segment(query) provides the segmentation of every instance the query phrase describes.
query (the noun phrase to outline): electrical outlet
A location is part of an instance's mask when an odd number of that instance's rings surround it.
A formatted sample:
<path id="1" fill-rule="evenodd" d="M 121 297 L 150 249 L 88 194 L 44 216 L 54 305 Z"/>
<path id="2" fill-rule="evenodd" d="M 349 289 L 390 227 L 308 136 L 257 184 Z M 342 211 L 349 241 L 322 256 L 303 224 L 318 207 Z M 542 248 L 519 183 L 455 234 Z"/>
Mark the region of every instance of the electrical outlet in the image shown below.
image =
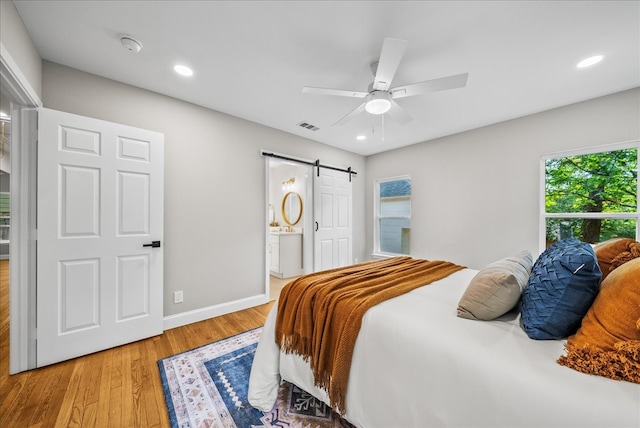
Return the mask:
<path id="1" fill-rule="evenodd" d="M 183 301 L 183 291 L 178 291 L 174 292 L 174 304 L 182 303 Z"/>

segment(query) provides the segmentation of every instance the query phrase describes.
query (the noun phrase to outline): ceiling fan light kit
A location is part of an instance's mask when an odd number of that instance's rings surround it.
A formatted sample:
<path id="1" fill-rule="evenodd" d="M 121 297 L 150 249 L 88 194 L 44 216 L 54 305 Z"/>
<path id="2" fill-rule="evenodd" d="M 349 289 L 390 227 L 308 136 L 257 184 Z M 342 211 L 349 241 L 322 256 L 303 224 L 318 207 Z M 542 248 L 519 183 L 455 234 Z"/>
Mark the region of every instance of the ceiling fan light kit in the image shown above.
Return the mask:
<path id="1" fill-rule="evenodd" d="M 374 115 L 378 115 L 383 114 L 387 112 L 391 109 L 391 105 L 390 96 L 389 92 L 383 91 L 374 91 L 368 96 L 368 100 L 365 105 L 365 110 L 369 113 Z"/>
<path id="2" fill-rule="evenodd" d="M 379 60 L 371 64 L 371 69 L 375 80 L 369 85 L 368 92 L 354 91 L 338 89 L 311 87 L 304 87 L 302 92 L 308 94 L 329 95 L 356 98 L 365 98 L 363 102 L 340 119 L 332 126 L 340 126 L 347 122 L 364 111 L 374 115 L 381 115 L 387 113 L 402 126 L 412 120 L 411 116 L 402 109 L 394 100 L 397 99 L 439 91 L 464 87 L 467 83 L 468 73 L 459 74 L 425 81 L 417 83 L 391 88 L 391 83 L 409 42 L 403 40 L 385 37 Z"/>

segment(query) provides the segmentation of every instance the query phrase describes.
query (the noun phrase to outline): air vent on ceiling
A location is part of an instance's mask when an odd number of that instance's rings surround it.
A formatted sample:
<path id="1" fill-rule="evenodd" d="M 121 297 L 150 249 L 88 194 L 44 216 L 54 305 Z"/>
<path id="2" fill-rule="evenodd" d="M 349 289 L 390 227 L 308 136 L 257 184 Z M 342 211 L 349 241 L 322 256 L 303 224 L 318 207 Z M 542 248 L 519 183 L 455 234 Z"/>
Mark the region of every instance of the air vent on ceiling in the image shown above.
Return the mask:
<path id="1" fill-rule="evenodd" d="M 302 122 L 298 123 L 298 126 L 308 129 L 312 131 L 316 131 L 320 129 L 319 128 L 313 125 L 306 122 Z"/>

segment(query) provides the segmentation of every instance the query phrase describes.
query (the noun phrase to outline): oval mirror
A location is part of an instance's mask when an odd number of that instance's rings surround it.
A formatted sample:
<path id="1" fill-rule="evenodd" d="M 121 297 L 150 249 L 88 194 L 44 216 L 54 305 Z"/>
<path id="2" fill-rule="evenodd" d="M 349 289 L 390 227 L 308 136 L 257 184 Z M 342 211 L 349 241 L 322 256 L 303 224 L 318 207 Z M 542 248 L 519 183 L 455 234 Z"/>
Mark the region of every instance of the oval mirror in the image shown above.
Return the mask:
<path id="1" fill-rule="evenodd" d="M 284 197 L 282 203 L 282 214 L 284 222 L 290 226 L 292 226 L 298 223 L 302 215 L 303 206 L 301 196 L 296 192 L 288 192 Z"/>

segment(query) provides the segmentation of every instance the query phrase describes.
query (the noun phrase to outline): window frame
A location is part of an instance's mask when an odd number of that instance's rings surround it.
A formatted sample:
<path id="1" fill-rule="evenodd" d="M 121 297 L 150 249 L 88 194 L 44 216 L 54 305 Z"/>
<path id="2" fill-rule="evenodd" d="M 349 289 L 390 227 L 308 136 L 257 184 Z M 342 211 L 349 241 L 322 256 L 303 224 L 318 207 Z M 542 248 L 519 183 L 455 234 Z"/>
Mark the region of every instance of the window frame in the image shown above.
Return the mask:
<path id="1" fill-rule="evenodd" d="M 373 219 L 374 226 L 373 237 L 373 256 L 384 257 L 406 256 L 411 254 L 394 253 L 382 251 L 380 247 L 380 236 L 381 238 L 380 223 L 380 219 L 407 219 L 411 225 L 413 190 L 413 183 L 410 174 L 384 178 L 375 179 L 373 189 L 374 194 Z M 380 204 L 381 200 L 380 195 L 380 190 L 381 184 L 396 181 L 401 181 L 404 180 L 409 180 L 411 184 L 411 193 L 409 196 L 409 216 L 380 216 Z"/>
<path id="2" fill-rule="evenodd" d="M 546 248 L 546 227 L 547 219 L 554 218 L 565 218 L 582 219 L 586 218 L 609 219 L 636 219 L 636 240 L 640 239 L 640 180 L 637 180 L 636 199 L 636 212 L 604 213 L 546 213 L 546 162 L 551 159 L 592 154 L 629 149 L 636 149 L 638 158 L 638 172 L 640 172 L 640 140 L 632 140 L 626 142 L 604 145 L 595 146 L 587 148 L 570 150 L 558 152 L 542 155 L 540 159 L 540 180 L 539 213 L 539 249 L 542 253 Z"/>

